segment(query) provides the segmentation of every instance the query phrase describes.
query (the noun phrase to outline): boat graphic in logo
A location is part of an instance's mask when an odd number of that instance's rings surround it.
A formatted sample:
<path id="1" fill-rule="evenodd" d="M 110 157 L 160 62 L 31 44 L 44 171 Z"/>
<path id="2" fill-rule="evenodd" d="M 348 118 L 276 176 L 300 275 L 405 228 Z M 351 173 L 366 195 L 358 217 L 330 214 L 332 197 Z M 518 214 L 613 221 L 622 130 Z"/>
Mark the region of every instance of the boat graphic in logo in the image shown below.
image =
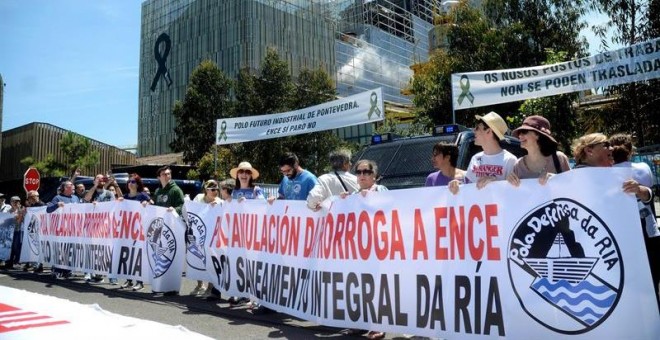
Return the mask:
<path id="1" fill-rule="evenodd" d="M 206 226 L 203 221 L 198 215 L 188 212 L 187 217 L 186 246 L 187 248 L 186 261 L 189 266 L 198 270 L 205 271 L 206 269 L 206 253 L 205 249 L 206 231 Z"/>
<path id="2" fill-rule="evenodd" d="M 153 278 L 157 278 L 165 274 L 171 266 L 176 255 L 176 241 L 172 229 L 165 223 L 164 219 L 159 217 L 153 220 L 149 225 L 147 232 L 147 251 L 149 264 L 153 273 Z"/>
<path id="3" fill-rule="evenodd" d="M 40 256 L 39 232 L 40 226 L 40 222 L 36 214 L 26 215 L 29 216 L 30 220 L 27 226 L 27 230 L 29 248 L 32 253 L 36 256 Z"/>
<path id="4" fill-rule="evenodd" d="M 570 199 L 560 198 L 543 204 L 527 214 L 514 228 L 508 247 L 508 261 L 509 273 L 515 293 L 525 311 L 535 320 L 549 329 L 566 334 L 577 334 L 587 332 L 602 323 L 615 309 L 623 289 L 623 264 L 619 248 L 611 232 L 602 220 L 586 207 Z"/>

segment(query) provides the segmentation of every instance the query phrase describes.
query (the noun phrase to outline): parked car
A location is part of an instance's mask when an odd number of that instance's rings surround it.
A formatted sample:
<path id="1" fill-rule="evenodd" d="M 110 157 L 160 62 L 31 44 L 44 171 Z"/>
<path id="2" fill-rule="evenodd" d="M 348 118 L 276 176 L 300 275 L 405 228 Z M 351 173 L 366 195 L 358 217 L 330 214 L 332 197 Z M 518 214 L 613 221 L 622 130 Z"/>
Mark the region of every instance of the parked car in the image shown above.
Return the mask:
<path id="1" fill-rule="evenodd" d="M 353 161 L 354 165 L 359 159 L 367 159 L 375 161 L 379 167 L 380 179 L 379 183 L 387 187 L 391 190 L 424 186 L 426 178 L 429 174 L 437 170 L 433 168 L 431 158 L 433 147 L 438 142 L 454 143 L 459 147 L 459 153 L 457 167 L 466 170 L 472 156 L 478 152 L 482 151 L 481 147 L 474 144 L 474 132 L 470 129 L 463 126 L 453 124 L 436 126 L 433 134 L 413 137 L 399 138 L 390 134 L 372 136 L 372 144 L 366 147 L 355 155 Z M 500 142 L 501 146 L 518 157 L 526 154 L 525 150 L 521 148 L 519 140 L 512 136 L 506 135 L 505 140 Z"/>

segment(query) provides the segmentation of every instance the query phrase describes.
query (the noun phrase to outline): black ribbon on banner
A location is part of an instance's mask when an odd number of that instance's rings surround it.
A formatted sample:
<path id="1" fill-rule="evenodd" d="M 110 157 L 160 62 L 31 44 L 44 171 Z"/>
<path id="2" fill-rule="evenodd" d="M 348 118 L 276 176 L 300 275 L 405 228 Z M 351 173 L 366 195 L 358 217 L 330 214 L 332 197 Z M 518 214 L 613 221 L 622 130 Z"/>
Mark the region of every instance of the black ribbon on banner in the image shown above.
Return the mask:
<path id="1" fill-rule="evenodd" d="M 227 125 L 226 121 L 223 120 L 221 124 L 221 130 L 218 136 L 218 142 L 219 142 L 224 139 L 225 142 L 227 140 L 227 136 L 226 131 Z"/>
<path id="2" fill-rule="evenodd" d="M 150 88 L 152 92 L 155 91 L 157 84 L 162 76 L 165 80 L 168 87 L 173 83 L 170 77 L 169 72 L 165 64 L 171 48 L 171 40 L 168 34 L 163 33 L 157 38 L 154 49 L 155 58 L 158 63 L 158 69 L 156 74 L 153 80 Z M 165 49 L 161 56 L 159 47 L 161 43 L 165 43 Z"/>
<path id="3" fill-rule="evenodd" d="M 469 103 L 473 103 L 474 99 L 473 95 L 470 91 L 470 83 L 469 79 L 467 75 L 462 75 L 459 81 L 459 83 L 462 93 L 459 95 L 458 100 L 458 104 L 461 105 L 464 99 L 466 98 L 471 102 Z"/>

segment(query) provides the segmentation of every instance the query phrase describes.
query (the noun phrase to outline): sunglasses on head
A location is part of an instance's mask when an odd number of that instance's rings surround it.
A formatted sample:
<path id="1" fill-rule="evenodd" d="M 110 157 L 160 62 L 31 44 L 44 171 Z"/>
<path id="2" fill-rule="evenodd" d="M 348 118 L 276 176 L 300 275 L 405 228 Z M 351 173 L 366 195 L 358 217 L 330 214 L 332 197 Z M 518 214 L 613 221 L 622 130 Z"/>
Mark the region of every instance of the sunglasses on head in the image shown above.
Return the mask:
<path id="1" fill-rule="evenodd" d="M 358 175 L 371 175 L 375 172 L 374 171 L 369 169 L 359 170 L 359 169 L 354 172 Z"/>

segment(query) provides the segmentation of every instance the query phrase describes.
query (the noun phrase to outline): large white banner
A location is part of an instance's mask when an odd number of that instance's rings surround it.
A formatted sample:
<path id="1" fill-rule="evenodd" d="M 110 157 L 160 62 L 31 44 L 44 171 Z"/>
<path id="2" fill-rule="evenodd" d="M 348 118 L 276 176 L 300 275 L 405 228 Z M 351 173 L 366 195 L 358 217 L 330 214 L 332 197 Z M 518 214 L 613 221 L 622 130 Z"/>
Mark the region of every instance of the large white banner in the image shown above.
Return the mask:
<path id="1" fill-rule="evenodd" d="M 220 145 L 283 137 L 332 129 L 384 120 L 384 107 L 382 95 L 382 87 L 369 91 L 302 109 L 283 113 L 223 119 L 217 120 L 216 144 Z"/>
<path id="2" fill-rule="evenodd" d="M 452 86 L 453 106 L 455 110 L 467 109 L 501 103 L 517 101 L 585 90 L 589 89 L 652 79 L 660 77 L 660 37 L 652 40 L 616 50 L 562 63 L 525 68 L 486 71 L 452 74 Z"/>
<path id="3" fill-rule="evenodd" d="M 187 220 L 191 231 L 186 238 L 178 216 L 159 207 L 144 208 L 135 202 L 71 205 L 54 213 L 37 215 L 40 226 L 28 228 L 30 221 L 23 225 L 24 230 L 38 230 L 43 260 L 78 270 L 91 271 L 112 268 L 112 273 L 121 277 L 136 274 L 137 263 L 142 263 L 142 277 L 149 275 L 155 291 L 179 290 L 185 239 L 187 243 L 188 276 L 211 282 L 228 296 L 244 296 L 259 300 L 263 305 L 300 318 L 335 327 L 367 329 L 444 338 L 477 338 L 485 336 L 516 338 L 660 338 L 660 318 L 651 280 L 636 200 L 621 190 L 623 181 L 632 176 L 629 168 L 595 168 L 569 171 L 553 177 L 545 187 L 534 180 L 524 180 L 518 189 L 503 181 L 492 183 L 480 191 L 472 184 L 463 185 L 458 195 L 451 195 L 446 187 L 419 188 L 352 196 L 325 202 L 323 211 L 311 212 L 302 201 L 277 200 L 273 205 L 258 199 L 213 206 L 186 201 Z M 120 270 L 123 257 L 127 270 Z"/>
<path id="4" fill-rule="evenodd" d="M 200 204 L 187 203 L 188 218 L 194 230 L 208 233 L 204 239 L 206 278 L 231 296 L 248 296 L 275 310 L 326 325 L 387 331 L 444 338 L 478 338 L 484 336 L 497 336 L 509 338 L 552 338 L 571 336 L 578 338 L 659 338 L 660 320 L 651 282 L 636 202 L 633 197 L 622 192 L 622 182 L 631 173 L 617 169 L 584 169 L 556 175 L 547 186 L 540 186 L 536 180 L 527 180 L 517 189 L 505 182 L 492 183 L 480 191 L 473 185 L 464 185 L 455 197 L 444 187 L 399 190 L 334 200 L 329 210 L 315 214 L 298 201 L 276 201 L 273 206 L 258 200 L 231 203 L 217 209 L 209 209 Z"/>
<path id="5" fill-rule="evenodd" d="M 184 236 L 185 226 L 177 214 L 161 207 L 153 206 L 143 207 L 138 202 L 125 200 L 121 202 L 108 202 L 93 204 L 68 204 L 51 213 L 46 213 L 46 207 L 28 208 L 22 227 L 24 232 L 21 262 L 41 262 L 61 268 L 88 273 L 101 274 L 113 277 L 142 280 L 153 285 L 152 290 L 159 292 L 179 291 L 185 254 Z"/>

